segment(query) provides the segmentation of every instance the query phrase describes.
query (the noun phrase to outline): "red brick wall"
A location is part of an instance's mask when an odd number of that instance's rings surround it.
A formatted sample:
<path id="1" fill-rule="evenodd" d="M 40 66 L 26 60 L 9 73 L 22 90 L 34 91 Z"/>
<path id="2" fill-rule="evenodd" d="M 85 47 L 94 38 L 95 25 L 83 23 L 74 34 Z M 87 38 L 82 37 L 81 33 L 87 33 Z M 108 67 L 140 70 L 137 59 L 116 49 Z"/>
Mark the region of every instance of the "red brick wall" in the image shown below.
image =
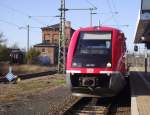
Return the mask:
<path id="1" fill-rule="evenodd" d="M 42 32 L 42 41 L 45 41 L 49 43 L 57 43 L 58 45 L 59 41 L 59 31 L 60 30 L 56 29 L 46 28 L 48 29 L 43 29 Z M 66 28 L 65 26 L 66 34 L 66 44 L 67 46 L 71 38 L 71 26 L 70 22 L 66 22 Z"/>

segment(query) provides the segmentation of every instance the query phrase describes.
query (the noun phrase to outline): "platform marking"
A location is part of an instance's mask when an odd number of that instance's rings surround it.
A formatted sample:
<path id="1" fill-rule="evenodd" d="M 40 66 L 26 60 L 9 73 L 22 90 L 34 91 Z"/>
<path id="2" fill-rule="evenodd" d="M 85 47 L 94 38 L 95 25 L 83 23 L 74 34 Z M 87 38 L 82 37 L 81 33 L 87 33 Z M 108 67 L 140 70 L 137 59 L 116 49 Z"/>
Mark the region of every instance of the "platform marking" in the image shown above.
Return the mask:
<path id="1" fill-rule="evenodd" d="M 138 107 L 137 104 L 137 100 L 135 96 L 131 97 L 131 115 L 139 115 Z"/>

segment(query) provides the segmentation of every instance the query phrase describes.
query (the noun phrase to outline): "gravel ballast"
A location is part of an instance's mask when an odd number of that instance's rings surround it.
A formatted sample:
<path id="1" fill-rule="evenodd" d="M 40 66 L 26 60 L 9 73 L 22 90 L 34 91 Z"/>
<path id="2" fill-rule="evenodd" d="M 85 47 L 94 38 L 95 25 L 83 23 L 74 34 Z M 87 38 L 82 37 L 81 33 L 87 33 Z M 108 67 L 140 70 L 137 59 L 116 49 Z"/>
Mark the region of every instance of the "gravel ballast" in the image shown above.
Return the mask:
<path id="1" fill-rule="evenodd" d="M 72 104 L 78 98 L 72 96 L 71 93 L 66 86 L 64 78 L 64 75 L 56 74 L 54 75 L 44 76 L 42 77 L 25 80 L 23 80 L 17 84 L 0 84 L 0 115 L 56 115 L 60 114 L 59 115 L 65 110 L 67 106 Z"/>
<path id="2" fill-rule="evenodd" d="M 62 113 L 63 110 L 64 112 L 65 107 L 69 105 L 69 104 L 73 102 L 78 98 L 71 96 L 71 95 L 70 91 L 65 87 L 67 86 L 59 86 L 54 88 L 35 95 L 34 94 L 22 99 L 7 103 L 1 104 L 0 105 L 0 115 L 57 115 Z"/>

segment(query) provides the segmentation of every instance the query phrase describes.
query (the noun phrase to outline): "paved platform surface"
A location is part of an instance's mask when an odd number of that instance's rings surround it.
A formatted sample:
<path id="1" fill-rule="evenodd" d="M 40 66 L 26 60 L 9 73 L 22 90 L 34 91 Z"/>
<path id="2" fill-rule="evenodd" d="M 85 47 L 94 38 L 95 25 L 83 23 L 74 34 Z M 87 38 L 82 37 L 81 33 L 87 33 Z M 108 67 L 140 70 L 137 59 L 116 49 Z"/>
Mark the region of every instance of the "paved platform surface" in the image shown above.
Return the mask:
<path id="1" fill-rule="evenodd" d="M 147 74 L 143 72 L 131 72 L 130 77 L 131 94 L 132 97 L 131 98 L 131 111 L 132 115 L 150 115 L 150 73 L 147 73 Z"/>

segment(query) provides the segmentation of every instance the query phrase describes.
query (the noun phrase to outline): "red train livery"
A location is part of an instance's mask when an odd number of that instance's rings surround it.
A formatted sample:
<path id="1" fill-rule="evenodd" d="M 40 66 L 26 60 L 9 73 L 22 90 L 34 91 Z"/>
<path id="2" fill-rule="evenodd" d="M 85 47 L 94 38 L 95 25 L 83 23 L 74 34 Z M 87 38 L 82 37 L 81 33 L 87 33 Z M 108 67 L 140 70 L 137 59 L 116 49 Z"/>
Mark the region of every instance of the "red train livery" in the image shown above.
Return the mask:
<path id="1" fill-rule="evenodd" d="M 86 28 L 81 28 L 75 31 L 71 39 L 68 49 L 66 68 L 66 79 L 68 87 L 71 89 L 73 95 L 80 96 L 113 96 L 117 94 L 124 86 L 126 82 L 125 77 L 126 70 L 125 67 L 125 53 L 126 47 L 124 34 L 119 30 L 114 28 L 108 27 L 90 27 Z"/>

